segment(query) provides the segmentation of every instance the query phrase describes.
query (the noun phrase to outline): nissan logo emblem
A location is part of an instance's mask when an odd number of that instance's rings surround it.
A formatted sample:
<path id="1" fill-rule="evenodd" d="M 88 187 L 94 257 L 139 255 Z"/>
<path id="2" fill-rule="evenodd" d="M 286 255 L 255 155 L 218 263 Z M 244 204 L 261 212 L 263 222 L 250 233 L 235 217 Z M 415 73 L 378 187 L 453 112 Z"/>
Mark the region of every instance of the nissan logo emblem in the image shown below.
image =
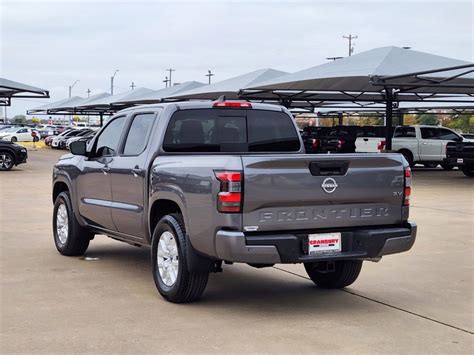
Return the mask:
<path id="1" fill-rule="evenodd" d="M 338 186 L 338 185 L 334 179 L 332 178 L 327 178 L 322 182 L 321 186 L 324 191 L 329 194 L 334 192 Z"/>

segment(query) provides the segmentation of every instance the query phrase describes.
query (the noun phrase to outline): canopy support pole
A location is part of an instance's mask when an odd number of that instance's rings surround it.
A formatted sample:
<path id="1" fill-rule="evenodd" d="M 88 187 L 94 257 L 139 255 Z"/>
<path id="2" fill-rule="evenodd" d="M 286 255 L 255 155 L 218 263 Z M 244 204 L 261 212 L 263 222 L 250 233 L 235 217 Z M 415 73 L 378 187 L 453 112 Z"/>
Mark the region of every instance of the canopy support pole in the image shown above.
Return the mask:
<path id="1" fill-rule="evenodd" d="M 341 125 L 342 127 L 343 123 L 343 114 L 344 113 L 340 112 L 338 114 L 338 125 Z"/>
<path id="2" fill-rule="evenodd" d="M 385 148 L 389 152 L 392 148 L 392 136 L 393 114 L 393 89 L 391 88 L 385 88 L 386 99 L 385 122 L 385 128 L 386 126 L 385 135 L 385 139 L 386 141 Z"/>
<path id="3" fill-rule="evenodd" d="M 103 127 L 103 112 L 100 112 L 100 127 Z"/>

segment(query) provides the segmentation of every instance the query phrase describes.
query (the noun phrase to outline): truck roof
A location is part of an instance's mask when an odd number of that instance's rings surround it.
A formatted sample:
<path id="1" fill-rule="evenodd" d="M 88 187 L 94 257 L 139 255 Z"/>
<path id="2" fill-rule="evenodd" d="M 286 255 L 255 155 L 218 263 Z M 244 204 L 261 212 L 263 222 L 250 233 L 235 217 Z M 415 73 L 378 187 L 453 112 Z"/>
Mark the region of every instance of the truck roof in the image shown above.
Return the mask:
<path id="1" fill-rule="evenodd" d="M 144 105 L 140 105 L 124 109 L 118 112 L 124 112 L 133 111 L 138 109 L 149 108 L 164 108 L 175 105 L 178 109 L 199 109 L 212 108 L 215 103 L 221 101 L 178 101 L 176 102 L 160 103 Z M 257 103 L 251 102 L 251 109 L 267 110 L 274 111 L 286 111 L 285 107 L 275 104 L 271 104 Z M 242 100 L 224 100 L 221 102 L 249 102 Z"/>

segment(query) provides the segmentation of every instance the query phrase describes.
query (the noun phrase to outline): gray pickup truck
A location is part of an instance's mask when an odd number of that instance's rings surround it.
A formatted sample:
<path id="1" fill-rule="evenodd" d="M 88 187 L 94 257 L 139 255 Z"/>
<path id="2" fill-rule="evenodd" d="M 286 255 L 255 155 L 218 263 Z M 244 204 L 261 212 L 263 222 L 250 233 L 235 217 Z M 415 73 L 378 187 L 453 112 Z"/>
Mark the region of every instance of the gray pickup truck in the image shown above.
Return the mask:
<path id="1" fill-rule="evenodd" d="M 400 154 L 340 154 L 306 155 L 296 125 L 288 110 L 280 106 L 236 101 L 220 101 L 211 102 L 180 102 L 136 107 L 117 112 L 89 143 L 78 141 L 71 144 L 71 153 L 60 158 L 53 171 L 53 229 L 55 246 L 61 254 L 70 256 L 83 254 L 96 233 L 138 246 L 151 246 L 152 273 L 158 290 L 165 299 L 176 303 L 192 301 L 200 297 L 206 286 L 210 272 L 222 271 L 222 263 L 246 263 L 255 267 L 273 266 L 278 263 L 303 263 L 309 276 L 317 286 L 325 288 L 342 288 L 354 282 L 359 274 L 364 260 L 377 261 L 384 255 L 408 251 L 416 238 L 416 224 L 408 222 L 411 173 L 408 164 Z"/>

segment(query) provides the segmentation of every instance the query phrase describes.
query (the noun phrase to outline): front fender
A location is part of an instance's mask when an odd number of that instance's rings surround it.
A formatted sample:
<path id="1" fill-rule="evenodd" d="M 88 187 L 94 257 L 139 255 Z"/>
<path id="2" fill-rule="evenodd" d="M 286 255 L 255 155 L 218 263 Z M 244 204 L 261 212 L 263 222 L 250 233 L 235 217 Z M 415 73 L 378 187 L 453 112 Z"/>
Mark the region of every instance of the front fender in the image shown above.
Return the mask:
<path id="1" fill-rule="evenodd" d="M 63 183 L 67 186 L 71 199 L 72 206 L 74 214 L 78 222 L 82 226 L 86 226 L 87 224 L 82 218 L 79 213 L 79 207 L 77 197 L 77 193 L 75 185 L 67 171 L 68 170 L 61 169 L 55 166 L 53 170 L 53 176 L 52 191 L 54 192 L 55 185 L 59 183 Z M 53 204 L 54 202 L 54 194 L 52 194 Z"/>

